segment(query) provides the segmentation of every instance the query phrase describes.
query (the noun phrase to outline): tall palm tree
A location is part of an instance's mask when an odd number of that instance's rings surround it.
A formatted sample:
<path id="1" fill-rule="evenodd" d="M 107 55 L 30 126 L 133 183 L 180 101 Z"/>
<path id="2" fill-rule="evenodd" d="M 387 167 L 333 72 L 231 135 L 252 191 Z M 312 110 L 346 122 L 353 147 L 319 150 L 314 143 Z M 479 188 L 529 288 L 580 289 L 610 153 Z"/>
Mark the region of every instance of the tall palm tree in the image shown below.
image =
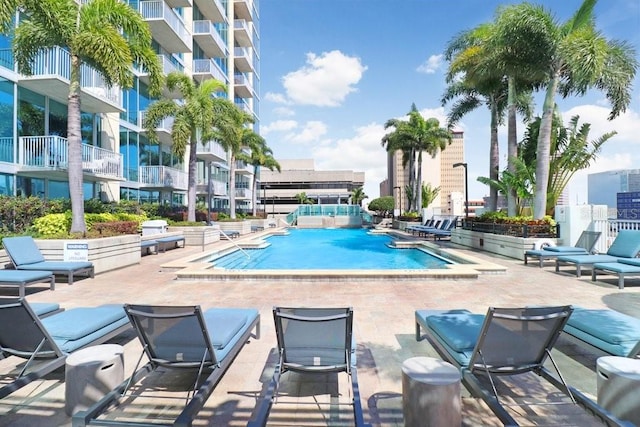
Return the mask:
<path id="1" fill-rule="evenodd" d="M 172 148 L 173 153 L 180 158 L 183 158 L 188 147 L 189 151 L 188 167 L 187 216 L 187 221 L 195 221 L 196 200 L 197 164 L 197 144 L 206 142 L 214 139 L 213 125 L 217 111 L 215 107 L 222 100 L 213 96 L 218 92 L 226 90 L 224 84 L 214 79 L 210 79 L 198 84 L 185 74 L 178 72 L 174 72 L 167 75 L 166 85 L 168 90 L 172 92 L 177 90 L 181 95 L 180 103 L 173 99 L 162 98 L 154 102 L 149 106 L 143 125 L 151 143 L 158 143 L 158 138 L 155 130 L 163 119 L 170 117 L 174 117 L 171 133 L 173 143 Z"/>
<path id="2" fill-rule="evenodd" d="M 250 155 L 244 152 L 240 152 L 237 159 L 253 166 L 252 191 L 252 198 L 253 216 L 257 215 L 257 197 L 259 189 L 257 185 L 259 173 L 259 169 L 263 167 L 273 171 L 274 169 L 281 172 L 281 166 L 273 156 L 272 150 L 268 147 L 264 138 L 252 131 L 245 134 L 245 138 L 244 142 L 250 150 Z"/>
<path id="3" fill-rule="evenodd" d="M 603 144 L 618 133 L 614 131 L 608 132 L 593 140 L 589 140 L 591 127 L 589 123 L 578 124 L 579 120 L 578 114 L 572 117 L 567 128 L 563 124 L 562 119 L 556 108 L 552 125 L 550 156 L 550 170 L 547 194 L 547 215 L 553 215 L 555 207 L 560 196 L 571 179 L 577 171 L 587 168 L 597 157 Z M 542 119 L 538 117 L 530 123 L 521 143 L 521 151 L 524 162 L 534 168 L 536 164 L 537 147 Z"/>
<path id="4" fill-rule="evenodd" d="M 538 45 L 542 54 L 529 63 L 529 69 L 536 73 L 545 72 L 544 82 L 545 92 L 536 159 L 536 178 L 534 202 L 534 219 L 540 219 L 545 215 L 547 204 L 547 191 L 549 183 L 552 127 L 556 96 L 583 95 L 588 89 L 596 88 L 604 92 L 611 105 L 610 121 L 625 111 L 631 100 L 631 87 L 638 65 L 634 49 L 625 41 L 609 40 L 596 30 L 593 10 L 597 0 L 584 0 L 581 6 L 569 20 L 564 23 L 557 23 L 550 13 L 539 8 L 523 8 L 514 9 L 507 25 L 501 27 L 498 33 L 507 46 L 519 52 L 523 45 Z M 537 41 L 531 39 L 523 28 L 529 29 L 532 21 L 537 21 L 541 37 Z"/>
<path id="5" fill-rule="evenodd" d="M 33 62 L 37 55 L 48 49 L 59 46 L 70 52 L 70 73 L 67 127 L 69 165 L 68 174 L 72 213 L 71 232 L 85 232 L 81 132 L 81 68 L 83 64 L 93 67 L 102 77 L 109 87 L 116 85 L 125 88 L 131 87 L 133 83 L 133 63 L 138 65 L 150 73 L 150 93 L 157 94 L 161 86 L 162 74 L 157 57 L 151 46 L 151 32 L 143 17 L 126 3 L 116 0 L 89 0 L 81 2 L 74 0 L 5 0 L 0 7 L 1 25 L 7 26 L 12 12 L 19 5 L 24 12 L 15 31 L 13 42 L 13 51 L 19 73 L 31 75 Z"/>
<path id="6" fill-rule="evenodd" d="M 364 191 L 363 187 L 358 187 L 351 191 L 351 204 L 361 206 L 363 201 L 368 198 L 368 197 Z"/>
<path id="7" fill-rule="evenodd" d="M 385 124 L 385 129 L 389 129 L 392 128 L 393 130 L 383 136 L 381 143 L 388 153 L 392 154 L 398 151 L 402 151 L 402 162 L 403 168 L 408 168 L 408 174 L 409 180 L 408 187 L 413 188 L 416 177 L 415 176 L 415 147 L 412 141 L 408 138 L 406 134 L 401 131 L 402 127 L 407 125 L 406 121 L 398 119 L 389 119 Z M 410 200 L 407 206 L 407 210 L 411 211 L 413 207 Z M 405 194 L 410 194 L 407 190 Z"/>
<path id="8" fill-rule="evenodd" d="M 467 114 L 485 104 L 490 112 L 489 176 L 493 181 L 498 179 L 500 164 L 498 133 L 498 126 L 503 125 L 508 101 L 508 80 L 502 71 L 486 65 L 487 51 L 487 42 L 493 32 L 493 24 L 482 24 L 475 28 L 461 32 L 449 42 L 445 51 L 445 57 L 450 63 L 446 79 L 448 85 L 442 97 L 441 102 L 443 106 L 456 98 L 449 112 L 447 126 L 451 129 Z M 516 103 L 518 111 L 525 117 L 531 116 L 532 98 L 529 90 L 519 90 L 516 95 Z M 494 186 L 490 186 L 489 204 L 486 208 L 490 211 L 497 211 L 498 189 Z"/>
<path id="9" fill-rule="evenodd" d="M 214 124 L 214 132 L 215 138 L 227 152 L 229 169 L 229 195 L 230 218 L 235 219 L 236 215 L 235 188 L 236 190 L 235 179 L 236 161 L 241 154 L 243 149 L 248 146 L 249 140 L 255 133 L 248 126 L 254 122 L 253 117 L 239 108 L 232 102 L 222 98 L 216 107 L 219 113 L 215 115 Z"/>

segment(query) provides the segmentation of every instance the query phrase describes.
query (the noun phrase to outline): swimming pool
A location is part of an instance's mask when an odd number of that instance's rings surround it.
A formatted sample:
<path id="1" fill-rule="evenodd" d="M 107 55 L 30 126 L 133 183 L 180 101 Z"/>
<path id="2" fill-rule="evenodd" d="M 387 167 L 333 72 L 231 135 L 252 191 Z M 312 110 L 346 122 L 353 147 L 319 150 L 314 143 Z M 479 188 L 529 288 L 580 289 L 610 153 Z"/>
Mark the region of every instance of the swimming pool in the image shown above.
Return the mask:
<path id="1" fill-rule="evenodd" d="M 238 250 L 210 260 L 216 268 L 231 270 L 401 270 L 443 269 L 452 262 L 419 248 L 394 248 L 391 244 L 394 239 L 386 234 L 373 234 L 364 229 L 291 229 L 287 235 L 273 235 L 266 238 L 267 247 Z"/>

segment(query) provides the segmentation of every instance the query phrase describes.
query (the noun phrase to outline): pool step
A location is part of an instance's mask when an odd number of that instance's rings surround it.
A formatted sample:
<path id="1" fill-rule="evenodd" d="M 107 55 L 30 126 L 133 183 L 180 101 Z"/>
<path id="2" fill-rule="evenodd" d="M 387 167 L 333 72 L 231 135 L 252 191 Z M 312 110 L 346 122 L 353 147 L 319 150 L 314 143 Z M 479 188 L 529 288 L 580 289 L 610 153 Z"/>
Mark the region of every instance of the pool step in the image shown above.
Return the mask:
<path id="1" fill-rule="evenodd" d="M 256 264 L 264 261 L 264 257 L 268 254 L 263 250 L 249 250 L 245 249 L 244 251 L 236 251 L 214 262 L 215 268 L 222 268 L 230 270 L 239 269 L 243 269 L 255 267 Z M 246 257 L 248 253 L 249 257 Z"/>

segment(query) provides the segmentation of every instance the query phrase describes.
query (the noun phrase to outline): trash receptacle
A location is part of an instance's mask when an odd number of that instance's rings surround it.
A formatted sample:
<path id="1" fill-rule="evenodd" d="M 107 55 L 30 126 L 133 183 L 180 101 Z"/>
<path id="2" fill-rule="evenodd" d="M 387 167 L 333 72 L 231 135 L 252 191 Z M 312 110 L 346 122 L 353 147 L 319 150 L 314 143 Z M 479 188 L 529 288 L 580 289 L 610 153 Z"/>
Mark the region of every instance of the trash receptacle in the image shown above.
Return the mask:
<path id="1" fill-rule="evenodd" d="M 621 420 L 629 421 L 640 426 L 640 360 L 626 357 L 608 356 L 598 358 L 597 363 L 597 400 L 598 404 Z"/>
<path id="2" fill-rule="evenodd" d="M 166 233 L 168 225 L 165 220 L 150 220 L 142 222 L 142 235 L 145 236 L 159 234 Z"/>
<path id="3" fill-rule="evenodd" d="M 65 369 L 65 412 L 70 416 L 79 411 L 87 409 L 124 381 L 124 351 L 122 346 L 113 344 L 105 344 L 85 348 L 74 353 L 67 357 Z"/>

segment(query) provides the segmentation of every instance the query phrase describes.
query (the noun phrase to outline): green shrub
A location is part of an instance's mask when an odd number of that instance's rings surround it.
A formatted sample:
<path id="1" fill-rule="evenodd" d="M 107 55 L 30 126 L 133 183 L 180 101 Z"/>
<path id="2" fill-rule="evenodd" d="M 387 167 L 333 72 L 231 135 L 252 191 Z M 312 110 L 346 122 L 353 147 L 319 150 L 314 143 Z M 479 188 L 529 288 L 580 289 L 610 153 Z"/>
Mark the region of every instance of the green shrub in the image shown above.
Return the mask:
<path id="1" fill-rule="evenodd" d="M 102 236 L 110 236 L 128 234 L 137 234 L 138 230 L 138 225 L 137 221 L 115 221 L 113 222 L 108 222 L 98 223 L 94 224 L 93 230 L 100 234 Z"/>
<path id="2" fill-rule="evenodd" d="M 32 228 L 38 235 L 50 237 L 53 236 L 58 236 L 68 234 L 71 226 L 71 212 L 50 214 L 41 217 L 34 220 Z"/>

